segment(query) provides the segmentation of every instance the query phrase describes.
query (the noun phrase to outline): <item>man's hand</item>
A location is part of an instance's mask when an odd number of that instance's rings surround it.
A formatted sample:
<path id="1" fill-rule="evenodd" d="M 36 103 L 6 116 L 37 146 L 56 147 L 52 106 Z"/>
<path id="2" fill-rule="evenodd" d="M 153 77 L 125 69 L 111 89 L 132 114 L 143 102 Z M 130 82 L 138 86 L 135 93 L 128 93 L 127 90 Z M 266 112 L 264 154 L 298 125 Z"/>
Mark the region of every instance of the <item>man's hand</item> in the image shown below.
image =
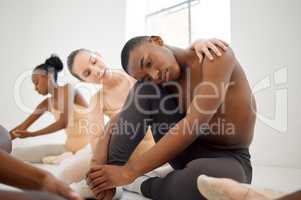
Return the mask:
<path id="1" fill-rule="evenodd" d="M 79 196 L 66 185 L 62 182 L 58 180 L 53 176 L 51 174 L 47 174 L 43 180 L 41 189 L 48 192 L 56 194 L 67 199 L 68 200 L 82 200 Z"/>
<path id="2" fill-rule="evenodd" d="M 116 190 L 114 187 L 114 189 L 110 189 L 103 191 L 101 191 L 101 190 L 97 188 L 93 188 L 93 190 L 92 191 L 94 195 L 97 200 L 112 200 L 115 194 Z"/>
<path id="3" fill-rule="evenodd" d="M 93 166 L 90 171 L 87 177 L 87 183 L 90 187 L 92 190 L 100 192 L 117 187 L 118 186 L 126 185 L 131 183 L 139 176 L 134 171 L 126 165 L 125 166 L 105 165 L 99 165 L 97 166 Z"/>
<path id="4" fill-rule="evenodd" d="M 190 48 L 195 51 L 200 60 L 204 59 L 203 58 L 202 53 L 203 53 L 211 60 L 215 59 L 210 51 L 211 49 L 217 56 L 221 56 L 222 54 L 222 52 L 217 48 L 219 47 L 226 51 L 229 45 L 229 44 L 222 40 L 216 39 L 217 38 L 213 38 L 211 39 L 199 39 L 194 42 L 193 43 Z"/>
<path id="5" fill-rule="evenodd" d="M 88 184 L 91 190 L 93 194 L 97 200 L 112 200 L 115 194 L 116 190 L 115 188 L 110 189 L 103 191 L 102 191 L 96 187 L 94 187 Z M 93 172 L 96 167 L 100 165 L 97 163 L 101 163 L 103 162 L 99 162 L 97 159 L 93 158 L 92 157 L 90 169 L 87 175 L 86 179 L 87 183 L 89 183 L 90 179 L 89 178 L 89 174 Z"/>

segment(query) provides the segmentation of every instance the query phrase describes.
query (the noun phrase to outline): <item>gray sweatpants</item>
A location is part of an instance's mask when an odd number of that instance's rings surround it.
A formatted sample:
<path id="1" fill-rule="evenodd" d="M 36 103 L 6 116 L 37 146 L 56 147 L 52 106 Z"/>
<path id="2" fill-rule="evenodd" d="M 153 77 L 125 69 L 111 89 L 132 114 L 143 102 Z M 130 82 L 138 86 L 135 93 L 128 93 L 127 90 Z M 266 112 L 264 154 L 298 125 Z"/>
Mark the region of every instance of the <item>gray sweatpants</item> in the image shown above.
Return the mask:
<path id="1" fill-rule="evenodd" d="M 204 199 L 197 188 L 197 179 L 199 175 L 203 174 L 214 177 L 219 177 L 230 178 L 243 183 L 251 183 L 252 169 L 250 161 L 250 157 L 248 149 L 223 150 L 215 148 L 203 142 L 202 138 L 199 138 L 175 158 L 168 162 L 175 170 L 168 174 L 167 176 L 162 178 L 158 177 L 148 179 L 142 184 L 141 189 L 144 196 L 157 200 L 185 200 Z M 175 97 L 167 96 L 169 91 L 160 86 L 155 85 L 151 83 L 137 82 L 130 92 L 117 121 L 111 129 L 112 133 L 108 154 L 108 163 L 116 165 L 124 165 L 128 160 L 135 148 L 143 138 L 150 125 L 156 143 L 163 137 L 166 132 L 186 115 L 178 109 L 178 104 Z"/>

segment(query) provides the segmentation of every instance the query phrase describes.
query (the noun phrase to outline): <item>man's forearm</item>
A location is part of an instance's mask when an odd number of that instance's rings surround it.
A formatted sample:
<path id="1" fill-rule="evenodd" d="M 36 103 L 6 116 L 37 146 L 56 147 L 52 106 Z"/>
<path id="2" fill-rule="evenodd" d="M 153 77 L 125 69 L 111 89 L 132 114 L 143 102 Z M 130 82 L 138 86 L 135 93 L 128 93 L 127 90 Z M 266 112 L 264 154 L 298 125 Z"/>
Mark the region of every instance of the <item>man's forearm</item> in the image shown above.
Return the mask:
<path id="1" fill-rule="evenodd" d="M 189 146 L 197 137 L 197 127 L 194 127 L 193 123 L 194 119 L 187 119 L 187 117 L 176 124 L 176 126 L 168 131 L 165 136 L 148 151 L 144 155 L 140 157 L 135 160 L 130 160 L 127 164 L 128 167 L 135 172 L 135 174 L 139 176 L 144 174 L 164 164 L 172 159 L 181 152 Z"/>
<path id="2" fill-rule="evenodd" d="M 22 162 L 12 157 L 4 151 L 0 150 L 0 163 L 1 161 L 0 170 L 0 181 L 5 184 L 23 189 L 36 190 L 40 190 L 43 186 L 43 182 L 48 175 L 46 171 L 36 168 L 28 164 Z"/>

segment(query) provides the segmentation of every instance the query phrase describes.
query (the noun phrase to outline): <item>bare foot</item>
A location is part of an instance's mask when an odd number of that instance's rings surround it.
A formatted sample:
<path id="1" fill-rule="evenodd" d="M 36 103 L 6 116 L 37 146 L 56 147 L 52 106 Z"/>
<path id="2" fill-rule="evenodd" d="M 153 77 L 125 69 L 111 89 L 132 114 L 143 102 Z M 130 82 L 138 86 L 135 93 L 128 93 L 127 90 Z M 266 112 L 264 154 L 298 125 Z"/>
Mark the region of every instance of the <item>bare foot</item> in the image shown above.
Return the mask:
<path id="1" fill-rule="evenodd" d="M 222 178 L 217 178 L 209 177 L 205 175 L 200 175 L 197 182 L 199 191 L 209 200 L 268 200 L 268 198 L 263 195 L 258 193 L 252 189 L 237 182 L 230 179 Z"/>

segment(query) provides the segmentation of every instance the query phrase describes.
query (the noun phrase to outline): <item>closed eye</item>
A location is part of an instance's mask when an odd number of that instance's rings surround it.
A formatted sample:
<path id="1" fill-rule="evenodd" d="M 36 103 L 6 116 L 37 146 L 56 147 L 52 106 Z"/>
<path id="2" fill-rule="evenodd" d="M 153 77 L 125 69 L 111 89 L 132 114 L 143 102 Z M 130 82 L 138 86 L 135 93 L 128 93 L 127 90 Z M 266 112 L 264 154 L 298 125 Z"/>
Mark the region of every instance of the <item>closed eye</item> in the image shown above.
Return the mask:
<path id="1" fill-rule="evenodd" d="M 146 68 L 150 68 L 152 63 L 149 61 L 146 63 Z"/>
<path id="2" fill-rule="evenodd" d="M 91 73 L 91 71 L 89 70 L 85 70 L 83 73 L 84 78 L 85 77 L 88 77 Z"/>

